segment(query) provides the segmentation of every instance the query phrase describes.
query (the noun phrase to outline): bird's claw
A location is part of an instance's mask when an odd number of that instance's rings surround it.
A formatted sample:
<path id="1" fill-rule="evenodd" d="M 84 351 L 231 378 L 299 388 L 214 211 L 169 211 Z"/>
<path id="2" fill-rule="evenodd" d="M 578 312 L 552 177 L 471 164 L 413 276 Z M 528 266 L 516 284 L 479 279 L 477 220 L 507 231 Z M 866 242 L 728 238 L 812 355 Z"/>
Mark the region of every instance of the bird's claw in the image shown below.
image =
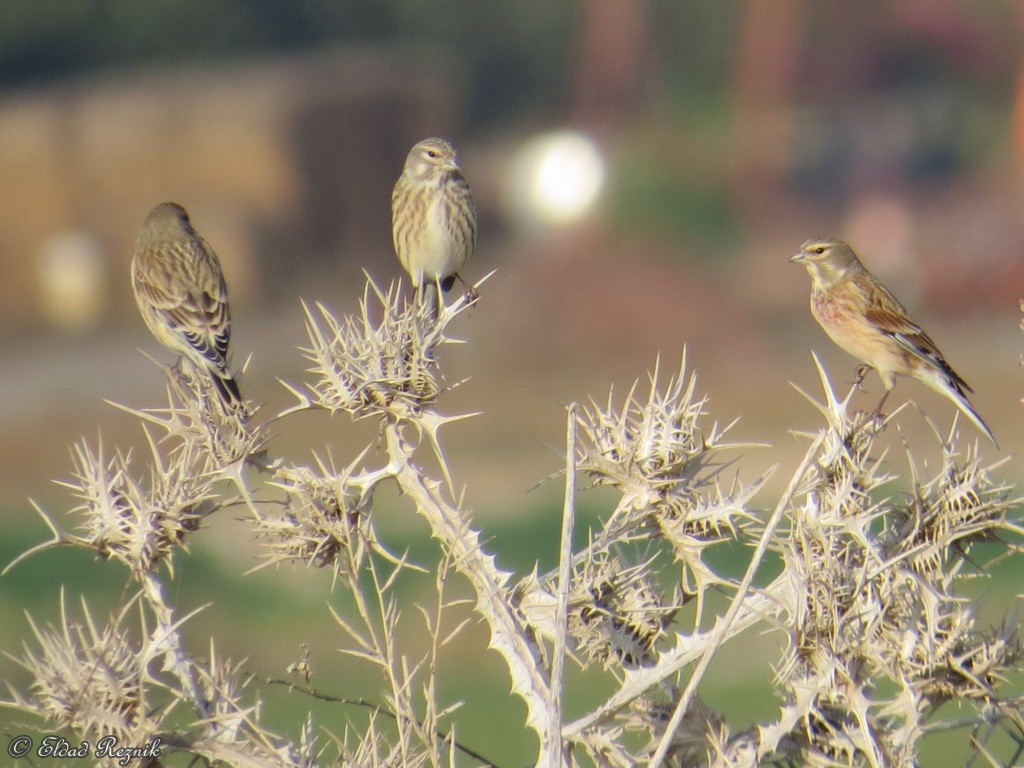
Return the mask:
<path id="1" fill-rule="evenodd" d="M 177 385 L 182 386 L 185 384 L 185 378 L 183 366 L 183 359 L 179 356 L 173 365 L 169 366 L 169 373 L 172 379 Z"/>
<path id="2" fill-rule="evenodd" d="M 860 425 L 855 428 L 868 430 L 874 433 L 880 432 L 885 428 L 887 421 L 887 415 L 879 409 L 868 411 L 857 409 L 854 414 L 853 424 Z"/>
<path id="3" fill-rule="evenodd" d="M 464 280 L 460 274 L 456 273 L 454 277 L 464 286 L 464 298 L 468 307 L 476 303 L 479 299 L 479 295 L 475 287 Z"/>
<path id="4" fill-rule="evenodd" d="M 854 388 L 861 391 L 865 391 L 862 385 L 867 375 L 872 369 L 872 367 L 868 365 L 859 365 L 854 372 L 854 379 L 852 384 Z"/>

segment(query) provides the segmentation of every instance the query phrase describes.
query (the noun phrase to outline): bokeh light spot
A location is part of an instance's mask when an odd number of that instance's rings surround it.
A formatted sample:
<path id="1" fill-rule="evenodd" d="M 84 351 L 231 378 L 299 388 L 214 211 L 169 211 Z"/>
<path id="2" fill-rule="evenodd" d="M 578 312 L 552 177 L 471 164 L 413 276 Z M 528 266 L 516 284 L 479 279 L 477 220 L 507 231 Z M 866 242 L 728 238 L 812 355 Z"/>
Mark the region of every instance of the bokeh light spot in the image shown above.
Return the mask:
<path id="1" fill-rule="evenodd" d="M 516 153 L 512 163 L 508 201 L 513 219 L 563 226 L 571 224 L 583 218 L 592 208 L 600 193 L 605 178 L 605 164 L 599 149 L 591 138 L 575 130 L 561 130 L 532 137 Z"/>

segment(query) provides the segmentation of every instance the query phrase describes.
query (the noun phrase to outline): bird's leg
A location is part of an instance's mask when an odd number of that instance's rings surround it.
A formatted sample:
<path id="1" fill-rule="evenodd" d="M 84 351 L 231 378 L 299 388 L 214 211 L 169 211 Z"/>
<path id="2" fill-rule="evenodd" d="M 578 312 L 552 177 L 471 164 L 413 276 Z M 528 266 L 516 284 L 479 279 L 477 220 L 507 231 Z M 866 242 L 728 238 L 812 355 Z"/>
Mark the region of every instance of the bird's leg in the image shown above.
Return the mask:
<path id="1" fill-rule="evenodd" d="M 873 411 L 872 416 L 875 420 L 883 419 L 882 408 L 891 390 L 887 388 L 884 393 L 875 410 Z"/>
<path id="2" fill-rule="evenodd" d="M 464 297 L 467 305 L 475 304 L 479 299 L 479 295 L 475 287 L 466 282 L 457 272 L 455 276 L 464 287 Z"/>
<path id="3" fill-rule="evenodd" d="M 436 302 L 434 309 L 434 319 L 438 320 L 447 308 L 445 303 L 442 282 L 439 276 L 435 276 L 434 281 L 434 290 Z"/>
<path id="4" fill-rule="evenodd" d="M 854 376 L 853 387 L 859 390 L 863 391 L 863 382 L 867 375 L 872 369 L 872 367 L 863 363 L 855 369 Z"/>
<path id="5" fill-rule="evenodd" d="M 417 289 L 417 308 L 421 311 L 425 308 L 427 317 L 432 321 L 436 323 L 444 306 L 443 299 L 440 294 L 440 287 L 436 278 L 431 278 L 423 276 L 422 280 Z"/>
<path id="6" fill-rule="evenodd" d="M 418 286 L 413 283 L 412 288 L 411 304 L 408 300 L 406 306 L 407 311 L 410 307 L 414 310 L 418 310 L 421 305 L 422 299 L 422 286 Z"/>
<path id="7" fill-rule="evenodd" d="M 168 368 L 169 373 L 172 379 L 180 388 L 185 386 L 183 366 L 183 357 L 179 356 L 175 361 L 173 365 Z"/>
<path id="8" fill-rule="evenodd" d="M 429 319 L 436 322 L 439 315 L 439 307 L 440 297 L 437 282 L 425 277 L 416 290 L 416 306 L 418 311 L 425 307 L 426 308 Z"/>

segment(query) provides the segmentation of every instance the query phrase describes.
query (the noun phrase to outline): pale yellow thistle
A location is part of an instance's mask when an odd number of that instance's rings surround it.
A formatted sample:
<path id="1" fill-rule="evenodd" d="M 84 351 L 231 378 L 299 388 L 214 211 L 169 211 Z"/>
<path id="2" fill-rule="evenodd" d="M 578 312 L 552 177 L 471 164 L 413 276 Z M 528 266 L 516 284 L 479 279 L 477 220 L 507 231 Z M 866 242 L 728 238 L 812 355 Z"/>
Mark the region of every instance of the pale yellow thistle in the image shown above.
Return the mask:
<path id="1" fill-rule="evenodd" d="M 183 355 L 201 373 L 209 376 L 224 404 L 231 411 L 246 410 L 238 385 L 229 368 L 230 318 L 227 289 L 219 259 L 214 251 L 194 229 L 184 208 L 174 203 L 161 203 L 150 212 L 137 239 L 132 264 L 132 285 L 135 298 L 146 325 L 159 342 L 168 348 Z"/>
<path id="2" fill-rule="evenodd" d="M 438 287 L 446 293 L 451 287 L 475 249 L 477 228 L 476 212 L 471 192 L 457 162 L 457 153 L 450 143 L 440 138 L 430 138 L 416 144 L 408 154 L 403 171 L 394 188 L 392 198 L 392 226 L 394 246 L 402 266 L 409 274 L 420 301 L 436 301 L 431 308 L 436 312 L 443 302 L 441 295 L 431 296 Z"/>
<path id="3" fill-rule="evenodd" d="M 899 374 L 914 378 L 953 401 L 966 417 L 996 445 L 995 437 L 968 400 L 966 394 L 973 391 L 951 367 L 928 334 L 910 318 L 908 312 L 885 286 L 865 268 L 849 245 L 833 237 L 808 240 L 790 260 L 806 267 L 812 279 L 811 313 L 833 341 L 842 349 L 878 372 L 885 390 L 875 413 L 879 413 Z M 858 371 L 859 383 L 867 369 Z"/>

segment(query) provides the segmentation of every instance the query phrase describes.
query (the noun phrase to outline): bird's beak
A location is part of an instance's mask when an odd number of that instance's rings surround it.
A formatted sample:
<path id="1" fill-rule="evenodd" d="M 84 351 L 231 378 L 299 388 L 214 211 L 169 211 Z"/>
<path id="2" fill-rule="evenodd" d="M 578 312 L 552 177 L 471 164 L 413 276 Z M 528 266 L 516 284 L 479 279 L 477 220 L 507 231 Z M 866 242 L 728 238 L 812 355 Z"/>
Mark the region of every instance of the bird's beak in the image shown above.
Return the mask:
<path id="1" fill-rule="evenodd" d="M 789 261 L 793 263 L 801 264 L 806 261 L 806 255 L 804 252 L 800 252 L 790 257 Z"/>

